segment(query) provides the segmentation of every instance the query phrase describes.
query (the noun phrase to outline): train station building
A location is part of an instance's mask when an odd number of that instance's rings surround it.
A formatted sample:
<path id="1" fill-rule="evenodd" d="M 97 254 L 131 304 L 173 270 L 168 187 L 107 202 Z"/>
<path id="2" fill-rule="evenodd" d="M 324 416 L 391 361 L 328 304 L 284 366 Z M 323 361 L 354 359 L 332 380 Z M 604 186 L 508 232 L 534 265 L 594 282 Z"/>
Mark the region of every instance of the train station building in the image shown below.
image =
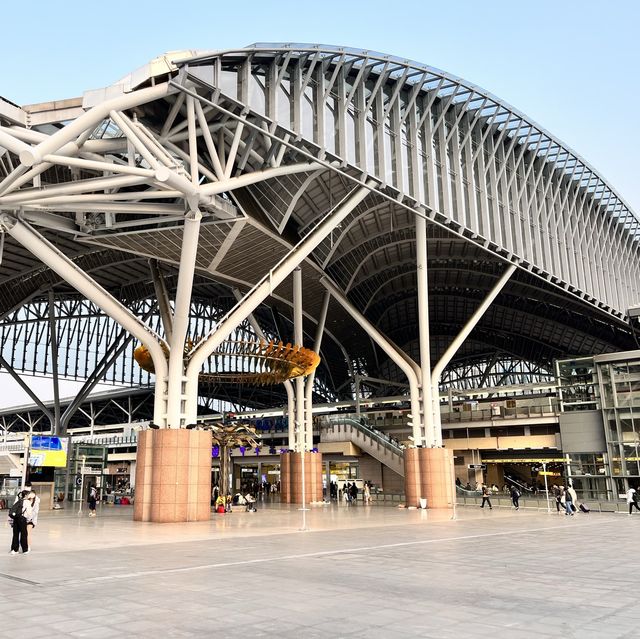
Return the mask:
<path id="1" fill-rule="evenodd" d="M 633 323 L 640 296 L 639 219 L 613 187 L 577 153 L 518 110 L 479 87 L 438 69 L 374 52 L 319 45 L 260 43 L 234 50 L 173 52 L 158 58 L 110 86 L 64 100 L 22 107 L 0 98 L 0 366 L 28 390 L 34 403 L 0 411 L 0 475 L 10 487 L 27 473 L 51 504 L 82 498 L 88 482 L 108 497 L 133 501 L 135 519 L 159 523 L 209 520 L 213 486 L 274 485 L 284 504 L 329 499 L 331 483 L 370 482 L 376 500 L 451 508 L 469 483 L 515 484 L 534 491 L 545 484 L 570 481 L 586 500 L 614 501 L 640 478 L 640 411 L 640 358 Z M 42 401 L 21 377 L 26 375 L 73 379 L 84 384 L 75 397 Z M 113 391 L 91 394 L 99 383 L 113 384 Z M 58 444 L 65 461 L 52 462 Z"/>

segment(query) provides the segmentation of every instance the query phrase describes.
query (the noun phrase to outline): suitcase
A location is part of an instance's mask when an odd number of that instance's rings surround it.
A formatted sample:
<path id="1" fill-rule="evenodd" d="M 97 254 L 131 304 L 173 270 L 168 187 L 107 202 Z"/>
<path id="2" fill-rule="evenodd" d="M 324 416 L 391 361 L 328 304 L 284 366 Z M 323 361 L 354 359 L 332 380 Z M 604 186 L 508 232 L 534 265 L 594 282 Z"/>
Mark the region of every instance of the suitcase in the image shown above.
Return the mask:
<path id="1" fill-rule="evenodd" d="M 587 504 L 581 503 L 579 507 L 580 511 L 584 513 L 588 513 L 590 512 L 590 508 L 586 505 Z"/>

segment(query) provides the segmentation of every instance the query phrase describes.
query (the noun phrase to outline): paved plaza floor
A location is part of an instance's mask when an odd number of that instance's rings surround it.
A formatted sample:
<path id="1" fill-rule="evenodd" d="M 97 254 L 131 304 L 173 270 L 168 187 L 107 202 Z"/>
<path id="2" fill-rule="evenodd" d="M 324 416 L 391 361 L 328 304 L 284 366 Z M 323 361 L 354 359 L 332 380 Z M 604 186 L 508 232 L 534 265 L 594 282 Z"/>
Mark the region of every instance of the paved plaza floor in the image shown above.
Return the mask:
<path id="1" fill-rule="evenodd" d="M 640 608 L 637 604 L 639 579 L 635 561 L 640 533 L 640 515 L 598 514 L 567 516 L 527 510 L 458 508 L 454 521 L 451 511 L 422 511 L 373 506 L 317 506 L 303 514 L 295 507 L 266 504 L 253 514 L 239 509 L 228 515 L 212 515 L 211 521 L 191 524 L 154 524 L 133 522 L 130 507 L 104 507 L 95 519 L 65 511 L 42 513 L 29 555 L 9 556 L 10 529 L 2 527 L 6 552 L 0 554 L 0 637 L 55 637 L 241 637 L 316 638 L 485 637 L 513 639 L 558 637 L 595 638 L 640 637 Z M 301 531 L 305 514 L 307 531 Z"/>

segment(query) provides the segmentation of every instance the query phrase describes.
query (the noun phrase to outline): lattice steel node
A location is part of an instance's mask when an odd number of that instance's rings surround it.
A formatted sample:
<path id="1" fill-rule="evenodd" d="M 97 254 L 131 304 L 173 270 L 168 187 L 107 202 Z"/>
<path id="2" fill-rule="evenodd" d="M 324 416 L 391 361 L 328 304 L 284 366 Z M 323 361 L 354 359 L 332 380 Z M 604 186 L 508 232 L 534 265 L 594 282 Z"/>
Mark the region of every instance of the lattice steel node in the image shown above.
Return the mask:
<path id="1" fill-rule="evenodd" d="M 285 344 L 273 340 L 266 342 L 262 340 L 255 342 L 242 340 L 238 341 L 223 341 L 223 345 L 210 356 L 211 372 L 199 374 L 199 380 L 233 383 L 252 383 L 258 385 L 278 384 L 284 381 L 312 373 L 321 361 L 319 355 L 313 351 L 297 345 Z M 135 349 L 134 356 L 137 363 L 147 372 L 154 373 L 155 370 L 151 356 L 146 346 L 142 344 Z"/>

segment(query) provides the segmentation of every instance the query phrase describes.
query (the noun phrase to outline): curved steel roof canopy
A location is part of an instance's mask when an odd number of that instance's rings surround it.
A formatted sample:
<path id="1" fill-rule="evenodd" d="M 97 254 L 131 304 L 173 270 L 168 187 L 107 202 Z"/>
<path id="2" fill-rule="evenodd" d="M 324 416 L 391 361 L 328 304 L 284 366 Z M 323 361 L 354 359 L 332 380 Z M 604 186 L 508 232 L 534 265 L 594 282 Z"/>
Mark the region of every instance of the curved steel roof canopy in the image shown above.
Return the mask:
<path id="1" fill-rule="evenodd" d="M 372 52 L 320 45 L 256 44 L 245 48 L 204 54 L 185 52 L 161 57 L 110 88 L 86 93 L 85 98 L 22 108 L 0 101 L 0 208 L 3 215 L 28 221 L 107 289 L 128 302 L 154 295 L 147 259 L 162 260 L 170 289 L 174 286 L 186 208 L 196 203 L 204 216 L 196 264 L 198 283 L 194 296 L 215 305 L 233 288 L 250 289 L 355 190 L 367 183 L 370 193 L 312 253 L 303 266 L 308 336 L 321 309 L 321 276 L 326 273 L 382 332 L 417 358 L 416 249 L 415 216 L 428 219 L 428 272 L 432 358 L 438 358 L 509 263 L 519 267 L 451 365 L 469 367 L 469 362 L 525 361 L 547 370 L 553 357 L 628 349 L 634 344 L 624 314 L 640 298 L 639 219 L 612 187 L 581 157 L 522 113 L 475 85 L 428 66 Z M 338 390 L 352 373 L 397 375 L 356 325 L 333 303 L 327 325 L 332 341 L 324 347 L 326 380 Z M 70 295 L 68 287 L 13 240 L 6 237 L 0 273 L 0 314 L 38 297 L 50 286 Z M 290 315 L 291 284 L 284 283 L 274 291 L 268 304 Z M 235 177 L 233 188 L 218 188 Z M 187 106 L 195 102 L 192 120 Z"/>

